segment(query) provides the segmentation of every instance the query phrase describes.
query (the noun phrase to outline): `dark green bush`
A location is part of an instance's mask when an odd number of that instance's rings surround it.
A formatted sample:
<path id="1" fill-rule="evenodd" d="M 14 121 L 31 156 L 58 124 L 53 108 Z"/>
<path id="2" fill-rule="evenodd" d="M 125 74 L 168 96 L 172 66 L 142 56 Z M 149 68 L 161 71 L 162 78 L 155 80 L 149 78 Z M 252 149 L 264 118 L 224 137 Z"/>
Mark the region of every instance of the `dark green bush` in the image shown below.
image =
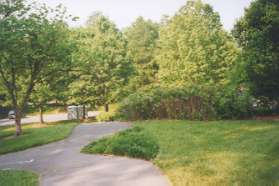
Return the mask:
<path id="1" fill-rule="evenodd" d="M 154 87 L 150 87 L 152 88 L 142 90 L 132 94 L 122 101 L 120 105 L 119 111 L 121 116 L 126 119 L 129 120 L 154 119 L 196 119 L 201 120 L 210 118 L 214 113 L 212 108 L 212 104 L 209 100 L 207 96 L 200 94 L 194 94 L 193 92 L 186 89 L 175 88 L 175 89 L 170 88 Z"/>
<path id="2" fill-rule="evenodd" d="M 159 147 L 155 139 L 148 133 L 141 128 L 139 127 L 135 127 L 110 137 L 104 138 L 96 142 L 94 142 L 85 147 L 82 151 L 83 152 L 89 153 L 106 154 L 112 154 L 122 156 L 126 156 L 135 158 L 139 158 L 149 160 L 155 158 L 159 151 Z"/>
<path id="3" fill-rule="evenodd" d="M 215 99 L 215 103 L 214 107 L 216 111 L 217 116 L 222 119 L 241 119 L 249 117 L 253 114 L 252 109 L 252 99 L 248 91 L 246 90 L 241 91 L 236 89 L 237 88 L 232 88 L 228 87 L 222 92 Z"/>

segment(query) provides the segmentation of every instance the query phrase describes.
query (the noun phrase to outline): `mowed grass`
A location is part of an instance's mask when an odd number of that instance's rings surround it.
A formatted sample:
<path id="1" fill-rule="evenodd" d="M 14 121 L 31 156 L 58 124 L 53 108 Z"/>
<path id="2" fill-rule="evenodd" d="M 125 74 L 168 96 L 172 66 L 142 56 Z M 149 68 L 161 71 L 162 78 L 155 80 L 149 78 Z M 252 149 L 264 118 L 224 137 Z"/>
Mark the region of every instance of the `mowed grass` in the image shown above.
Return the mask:
<path id="1" fill-rule="evenodd" d="M 274 186 L 279 185 L 279 122 L 241 121 L 196 122 L 186 121 L 147 121 L 143 122 L 137 122 L 136 125 L 143 127 L 148 131 L 153 134 L 160 146 L 160 151 L 156 159 L 152 160 L 167 175 L 174 186 L 185 186 L 189 185 L 194 186 L 223 185 L 246 186 Z"/>
<path id="2" fill-rule="evenodd" d="M 18 151 L 23 150 L 28 148 L 45 144 L 63 139 L 70 135 L 72 130 L 77 124 L 77 122 L 71 121 L 62 121 L 60 122 L 51 123 L 45 124 L 34 124 L 24 125 L 22 126 L 23 130 L 23 135 L 18 137 L 15 136 L 15 127 L 13 126 L 4 127 L 0 127 L 0 154 L 6 154 L 6 153 Z"/>
<path id="3" fill-rule="evenodd" d="M 30 172 L 18 170 L 9 170 L 1 171 L 0 169 L 0 185 L 3 186 L 38 186 L 39 184 L 39 179 L 37 174 Z"/>
<path id="4" fill-rule="evenodd" d="M 93 142 L 83 148 L 82 152 L 91 154 L 111 154 L 121 156 L 125 156 L 149 160 L 155 158 L 158 153 L 159 147 L 156 141 L 153 137 L 140 127 L 134 127 L 134 128 L 123 131 L 115 135 L 103 138 L 103 139 Z"/>

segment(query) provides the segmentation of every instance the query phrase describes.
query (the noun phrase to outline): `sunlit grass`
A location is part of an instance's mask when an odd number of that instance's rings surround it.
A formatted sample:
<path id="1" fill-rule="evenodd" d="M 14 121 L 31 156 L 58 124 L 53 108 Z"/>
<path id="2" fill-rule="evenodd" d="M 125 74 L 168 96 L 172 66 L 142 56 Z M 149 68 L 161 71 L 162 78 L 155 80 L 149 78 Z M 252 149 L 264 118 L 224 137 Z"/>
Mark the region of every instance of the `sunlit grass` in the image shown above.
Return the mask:
<path id="1" fill-rule="evenodd" d="M 60 121 L 62 122 L 58 122 L 43 124 L 37 124 L 23 125 L 22 127 L 23 131 L 23 135 L 18 137 L 15 136 L 15 129 L 13 126 L 5 127 L 0 127 L 0 154 L 2 154 L 23 150 L 32 147 L 41 145 L 60 140 L 65 138 L 70 134 L 72 130 L 77 124 L 77 122 L 71 121 Z"/>
<path id="2" fill-rule="evenodd" d="M 39 180 L 38 175 L 37 175 L 34 173 L 25 171 L 15 170 L 9 170 L 1 171 L 0 169 L 0 185 L 3 186 L 38 186 L 39 184 Z"/>
<path id="3" fill-rule="evenodd" d="M 142 126 L 156 137 L 160 147 L 160 151 L 154 163 L 158 165 L 169 178 L 175 186 L 184 186 L 189 185 L 193 186 L 210 185 L 247 185 L 251 186 L 274 185 L 279 185 L 279 122 L 240 121 L 201 122 L 179 121 L 147 121 L 145 122 L 137 122 L 137 125 Z"/>

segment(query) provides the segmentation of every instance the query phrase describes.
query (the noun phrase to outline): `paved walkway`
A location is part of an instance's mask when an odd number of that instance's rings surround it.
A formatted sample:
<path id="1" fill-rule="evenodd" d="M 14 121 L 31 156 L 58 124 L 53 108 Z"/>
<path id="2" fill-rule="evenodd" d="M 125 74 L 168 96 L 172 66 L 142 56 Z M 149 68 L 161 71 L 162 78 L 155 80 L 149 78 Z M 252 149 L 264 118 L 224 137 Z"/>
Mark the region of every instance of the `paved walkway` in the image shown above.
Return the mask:
<path id="1" fill-rule="evenodd" d="M 67 113 L 60 113 L 58 114 L 44 114 L 44 121 L 47 122 L 54 122 L 66 120 L 68 119 L 67 117 Z M 24 124 L 39 122 L 40 122 L 40 116 L 38 115 L 34 115 L 36 116 L 28 116 L 22 119 L 21 123 Z M 13 120 L 5 119 L 1 119 L 0 122 L 0 126 L 14 125 L 15 121 Z M 100 113 L 97 111 L 90 111 L 89 113 L 88 111 L 88 116 L 91 117 L 97 116 Z"/>
<path id="2" fill-rule="evenodd" d="M 96 140 L 104 136 L 129 128 L 130 124 L 110 122 L 108 123 L 80 125 L 74 129 L 73 134 L 65 140 L 38 147 L 15 153 L 0 156 L 0 169 L 25 169 L 34 171 L 40 173 L 40 183 L 44 186 L 168 186 L 169 184 L 167 179 L 160 173 L 158 169 L 149 162 L 141 160 L 132 159 L 121 157 L 94 155 L 84 154 L 80 153 L 81 148 L 93 140 Z"/>

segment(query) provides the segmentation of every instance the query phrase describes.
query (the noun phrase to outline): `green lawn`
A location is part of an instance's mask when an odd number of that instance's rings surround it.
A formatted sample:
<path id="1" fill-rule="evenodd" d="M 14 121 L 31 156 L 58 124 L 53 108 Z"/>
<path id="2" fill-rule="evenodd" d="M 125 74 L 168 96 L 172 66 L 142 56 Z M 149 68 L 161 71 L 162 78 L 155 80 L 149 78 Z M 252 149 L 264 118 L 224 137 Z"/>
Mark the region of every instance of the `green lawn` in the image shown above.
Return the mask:
<path id="1" fill-rule="evenodd" d="M 5 127 L 0 127 L 0 154 L 2 154 L 23 150 L 28 148 L 45 144 L 63 139 L 69 135 L 74 127 L 77 125 L 77 122 L 71 121 L 64 121 L 62 122 L 58 122 L 46 124 L 37 124 L 23 125 L 23 135 L 19 137 L 15 137 L 15 129 L 13 126 Z"/>
<path id="2" fill-rule="evenodd" d="M 142 127 L 145 131 L 153 136 L 159 145 L 159 153 L 156 158 L 152 160 L 169 178 L 174 186 L 209 186 L 213 185 L 238 186 L 279 186 L 279 122 L 247 121 L 227 121 L 205 122 L 177 121 L 143 121 L 141 122 L 136 122 L 136 126 Z M 97 143 L 96 149 L 102 143 Z M 94 152 L 94 144 L 91 148 Z M 127 140 L 132 140 L 128 137 Z"/>
<path id="3" fill-rule="evenodd" d="M 200 122 L 180 121 L 148 121 L 136 123 L 149 131 L 156 137 L 160 146 L 160 153 L 154 161 L 164 172 L 175 186 L 194 185 L 243 185 L 252 186 L 279 185 L 279 122 L 241 121 Z"/>
<path id="4" fill-rule="evenodd" d="M 39 180 L 38 175 L 37 175 L 34 173 L 25 171 L 15 170 L 0 171 L 0 185 L 3 186 L 38 186 L 39 184 Z"/>

